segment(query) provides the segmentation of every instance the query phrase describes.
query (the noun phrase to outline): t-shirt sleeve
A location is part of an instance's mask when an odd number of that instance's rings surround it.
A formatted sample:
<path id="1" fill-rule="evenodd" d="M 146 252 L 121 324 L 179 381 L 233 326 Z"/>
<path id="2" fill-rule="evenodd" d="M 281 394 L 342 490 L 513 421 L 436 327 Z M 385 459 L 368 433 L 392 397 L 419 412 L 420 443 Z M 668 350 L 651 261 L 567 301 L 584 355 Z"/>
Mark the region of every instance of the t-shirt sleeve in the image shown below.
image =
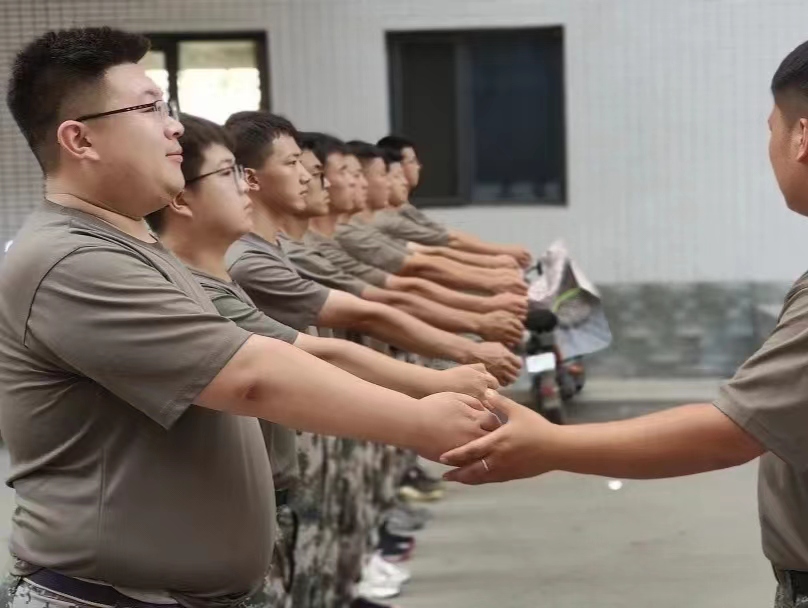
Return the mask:
<path id="1" fill-rule="evenodd" d="M 393 274 L 398 273 L 403 267 L 406 261 L 407 255 L 395 246 L 384 242 L 370 233 L 354 230 L 349 232 L 338 233 L 337 237 L 341 245 L 352 255 L 365 263 L 373 265 Z"/>
<path id="2" fill-rule="evenodd" d="M 431 246 L 448 246 L 449 242 L 449 237 L 445 230 L 437 230 L 429 226 L 421 225 L 397 213 L 393 212 L 380 217 L 378 225 L 379 229 L 392 237 L 408 242 L 410 241 Z"/>
<path id="3" fill-rule="evenodd" d="M 312 255 L 302 250 L 289 252 L 289 257 L 302 276 L 325 286 L 347 292 L 360 297 L 367 285 L 361 281 L 349 275 L 333 265 L 328 259 L 321 256 Z"/>
<path id="4" fill-rule="evenodd" d="M 87 377 L 166 428 L 171 427 L 251 335 L 215 313 L 210 312 L 169 281 L 155 268 L 134 254 L 112 248 L 88 247 L 72 252 L 55 265 L 41 282 L 33 299 L 28 319 L 25 340 L 27 347 L 52 360 L 67 371 Z"/>
<path id="5" fill-rule="evenodd" d="M 808 466 L 808 370 L 808 287 L 792 290 L 787 300 L 777 327 L 761 348 L 739 370 L 732 380 L 721 388 L 715 406 L 772 452 L 799 471 L 804 471 Z"/>
<path id="6" fill-rule="evenodd" d="M 329 289 L 302 277 L 294 271 L 266 256 L 248 251 L 239 256 L 231 266 L 229 270 L 232 277 L 248 294 L 260 311 L 266 315 L 300 332 L 315 324 L 329 294 Z"/>
<path id="7" fill-rule="evenodd" d="M 234 295 L 224 291 L 211 291 L 206 288 L 210 297 L 220 314 L 224 317 L 232 321 L 241 328 L 252 333 L 261 335 L 276 339 L 292 344 L 296 341 L 299 333 L 298 331 L 275 320 L 264 314 L 256 308 L 242 301 Z"/>
<path id="8" fill-rule="evenodd" d="M 386 284 L 389 274 L 383 270 L 367 264 L 355 258 L 348 253 L 337 246 L 330 246 L 328 247 L 321 247 L 320 250 L 324 256 L 346 272 L 369 284 L 377 287 L 384 288 Z"/>
<path id="9" fill-rule="evenodd" d="M 444 233 L 448 240 L 449 236 L 448 231 L 444 225 L 432 219 L 420 209 L 411 205 L 399 211 L 399 213 L 419 224 L 437 231 Z"/>

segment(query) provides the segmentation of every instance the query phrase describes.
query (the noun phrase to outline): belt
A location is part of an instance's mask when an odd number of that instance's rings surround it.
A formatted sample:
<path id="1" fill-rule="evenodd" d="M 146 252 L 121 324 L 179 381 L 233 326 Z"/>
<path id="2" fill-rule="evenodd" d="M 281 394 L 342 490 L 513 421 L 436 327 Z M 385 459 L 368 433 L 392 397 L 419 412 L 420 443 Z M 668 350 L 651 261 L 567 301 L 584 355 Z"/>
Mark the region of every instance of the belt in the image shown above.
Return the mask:
<path id="1" fill-rule="evenodd" d="M 82 602 L 112 607 L 131 608 L 166 608 L 177 604 L 167 605 L 147 603 L 128 596 L 121 593 L 111 586 L 84 581 L 63 575 L 48 569 L 41 569 L 25 577 L 25 580 L 48 591 Z"/>

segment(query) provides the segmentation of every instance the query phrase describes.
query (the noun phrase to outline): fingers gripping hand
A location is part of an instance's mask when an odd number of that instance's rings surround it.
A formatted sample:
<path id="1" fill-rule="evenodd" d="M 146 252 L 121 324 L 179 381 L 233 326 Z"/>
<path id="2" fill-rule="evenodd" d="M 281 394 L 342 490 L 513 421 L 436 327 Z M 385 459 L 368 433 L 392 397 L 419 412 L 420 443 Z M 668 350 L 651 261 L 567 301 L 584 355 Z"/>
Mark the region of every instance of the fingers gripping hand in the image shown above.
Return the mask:
<path id="1" fill-rule="evenodd" d="M 486 399 L 489 406 L 496 409 L 502 419 L 507 420 L 500 428 L 489 434 L 448 452 L 441 457 L 441 462 L 457 468 L 444 475 L 447 480 L 472 485 L 505 481 L 536 476 L 554 469 L 552 454 L 553 435 L 558 429 L 539 415 L 499 395 L 491 395 Z"/>

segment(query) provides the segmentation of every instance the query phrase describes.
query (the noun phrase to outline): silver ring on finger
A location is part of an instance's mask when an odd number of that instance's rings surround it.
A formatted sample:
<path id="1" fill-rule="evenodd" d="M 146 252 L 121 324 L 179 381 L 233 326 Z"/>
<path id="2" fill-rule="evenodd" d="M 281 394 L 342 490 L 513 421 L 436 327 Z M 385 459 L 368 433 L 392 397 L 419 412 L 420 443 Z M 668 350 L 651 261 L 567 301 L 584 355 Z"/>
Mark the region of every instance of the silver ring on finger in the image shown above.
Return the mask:
<path id="1" fill-rule="evenodd" d="M 486 472 L 490 472 L 491 469 L 490 468 L 485 458 L 481 458 L 481 460 L 480 460 Z"/>

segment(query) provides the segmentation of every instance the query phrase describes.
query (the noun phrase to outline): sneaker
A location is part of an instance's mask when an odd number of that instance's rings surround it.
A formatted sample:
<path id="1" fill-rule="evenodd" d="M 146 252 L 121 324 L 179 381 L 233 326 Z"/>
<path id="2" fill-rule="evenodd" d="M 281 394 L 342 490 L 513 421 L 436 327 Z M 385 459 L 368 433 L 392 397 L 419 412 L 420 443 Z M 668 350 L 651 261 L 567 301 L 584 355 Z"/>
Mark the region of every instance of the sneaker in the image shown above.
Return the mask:
<path id="1" fill-rule="evenodd" d="M 422 480 L 427 483 L 429 483 L 436 487 L 443 487 L 444 483 L 442 478 L 432 475 L 424 468 L 420 464 L 415 464 L 412 468 L 415 474 Z"/>
<path id="2" fill-rule="evenodd" d="M 397 534 L 391 531 L 390 530 L 386 523 L 380 526 L 378 531 L 380 544 L 390 544 L 400 546 L 405 546 L 414 547 L 416 541 L 414 537 L 410 535 L 405 535 Z"/>
<path id="3" fill-rule="evenodd" d="M 409 547 L 391 544 L 384 545 L 380 544 L 378 548 L 378 551 L 387 562 L 394 563 L 399 563 L 411 559 L 413 550 L 411 546 Z"/>
<path id="4" fill-rule="evenodd" d="M 382 604 L 375 602 L 363 597 L 357 597 L 350 603 L 350 608 L 395 608 L 394 606 Z"/>
<path id="5" fill-rule="evenodd" d="M 389 512 L 385 518 L 385 525 L 390 532 L 398 534 L 415 532 L 424 528 L 426 523 L 424 519 L 411 515 L 399 508 L 395 508 Z"/>
<path id="6" fill-rule="evenodd" d="M 433 518 L 433 514 L 428 508 L 414 505 L 400 499 L 396 501 L 396 508 L 404 512 L 408 515 L 425 523 L 429 521 Z"/>
<path id="7" fill-rule="evenodd" d="M 389 599 L 398 596 L 401 591 L 401 584 L 392 579 L 388 573 L 381 567 L 378 561 L 371 558 L 365 565 L 362 570 L 362 576 L 360 581 L 356 588 L 356 596 L 372 600 L 385 599 Z"/>
<path id="8" fill-rule="evenodd" d="M 406 569 L 400 566 L 397 566 L 385 560 L 379 552 L 373 554 L 370 560 L 369 568 L 375 572 L 385 577 L 396 585 L 401 586 L 411 580 L 411 573 Z"/>
<path id="9" fill-rule="evenodd" d="M 398 496 L 405 500 L 415 502 L 433 502 L 439 500 L 443 497 L 444 493 L 442 489 L 423 490 L 408 484 L 404 484 L 398 490 Z"/>
<path id="10" fill-rule="evenodd" d="M 357 599 L 368 600 L 381 600 L 394 598 L 401 594 L 401 590 L 399 586 L 395 586 L 388 582 L 377 582 L 361 581 L 356 587 L 355 593 L 358 596 Z"/>
<path id="11" fill-rule="evenodd" d="M 442 481 L 432 477 L 422 468 L 418 466 L 413 466 L 405 474 L 399 489 L 399 496 L 405 500 L 419 502 L 429 502 L 438 500 L 443 497 L 444 493 Z"/>

